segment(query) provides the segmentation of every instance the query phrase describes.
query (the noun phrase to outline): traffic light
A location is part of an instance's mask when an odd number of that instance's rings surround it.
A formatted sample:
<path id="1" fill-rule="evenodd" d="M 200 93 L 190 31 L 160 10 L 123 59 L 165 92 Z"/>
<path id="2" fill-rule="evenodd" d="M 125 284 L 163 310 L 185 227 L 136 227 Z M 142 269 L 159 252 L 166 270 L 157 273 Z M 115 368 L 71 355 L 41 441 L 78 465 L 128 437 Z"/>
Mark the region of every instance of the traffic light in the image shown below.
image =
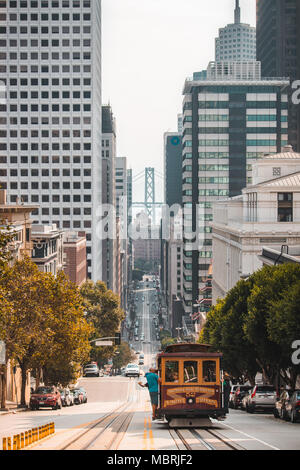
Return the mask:
<path id="1" fill-rule="evenodd" d="M 116 333 L 115 334 L 115 345 L 120 345 L 121 343 L 121 334 L 122 333 L 118 332 Z"/>

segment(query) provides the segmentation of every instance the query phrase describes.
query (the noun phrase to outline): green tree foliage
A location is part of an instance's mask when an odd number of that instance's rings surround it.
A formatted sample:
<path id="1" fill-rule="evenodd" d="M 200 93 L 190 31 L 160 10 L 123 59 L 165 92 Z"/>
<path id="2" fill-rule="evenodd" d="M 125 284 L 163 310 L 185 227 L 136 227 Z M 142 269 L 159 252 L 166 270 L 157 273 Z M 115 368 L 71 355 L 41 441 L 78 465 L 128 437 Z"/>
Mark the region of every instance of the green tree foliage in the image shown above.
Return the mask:
<path id="1" fill-rule="evenodd" d="M 135 361 L 136 357 L 135 355 L 130 348 L 128 343 L 126 342 L 122 342 L 117 348 L 115 352 L 115 355 L 113 359 L 113 368 L 118 369 L 119 369 L 131 362 Z"/>
<path id="2" fill-rule="evenodd" d="M 299 373 L 299 366 L 293 365 L 291 361 L 292 351 L 291 345 L 294 340 L 300 339 L 300 329 L 299 325 L 300 313 L 299 307 L 300 293 L 300 266 L 295 264 L 286 264 L 278 266 L 265 267 L 255 273 L 246 281 L 239 281 L 224 299 L 218 301 L 208 314 L 206 323 L 199 337 L 199 341 L 211 344 L 215 349 L 224 352 L 224 367 L 235 379 L 248 378 L 252 384 L 257 371 L 262 371 L 266 380 L 270 383 L 276 384 L 279 372 L 284 381 L 291 386 L 295 385 L 296 378 Z"/>
<path id="3" fill-rule="evenodd" d="M 0 278 L 0 290 L 4 289 L 9 308 L 0 311 L 0 329 L 2 338 L 6 344 L 8 358 L 17 361 L 21 369 L 22 373 L 21 404 L 25 406 L 25 390 L 28 371 L 35 368 L 48 367 L 55 369 L 59 373 L 60 368 L 64 369 L 66 365 L 75 362 L 82 362 L 88 359 L 90 347 L 88 339 L 92 332 L 92 327 L 85 321 L 83 303 L 78 288 L 68 280 L 63 273 L 59 274 L 56 279 L 51 273 L 41 273 L 33 262 L 26 258 L 4 269 Z"/>
<path id="4" fill-rule="evenodd" d="M 119 330 L 121 322 L 124 320 L 125 316 L 124 312 L 120 307 L 120 300 L 118 295 L 107 289 L 105 283 L 99 281 L 95 283 L 88 279 L 82 286 L 80 290 L 83 300 L 86 313 L 86 319 L 94 327 L 94 333 L 90 339 L 94 339 L 104 337 L 114 337 L 115 333 Z M 102 364 L 113 355 L 116 347 L 93 347 L 91 351 L 91 358 L 101 364 Z"/>

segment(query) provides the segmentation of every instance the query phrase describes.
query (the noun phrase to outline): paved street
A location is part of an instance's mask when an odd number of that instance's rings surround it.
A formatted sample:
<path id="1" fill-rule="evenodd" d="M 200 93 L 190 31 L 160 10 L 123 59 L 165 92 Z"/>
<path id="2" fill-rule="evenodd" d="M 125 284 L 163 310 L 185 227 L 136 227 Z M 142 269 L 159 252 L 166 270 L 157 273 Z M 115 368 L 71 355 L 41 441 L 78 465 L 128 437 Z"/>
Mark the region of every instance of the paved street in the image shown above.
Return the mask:
<path id="1" fill-rule="evenodd" d="M 91 427 L 96 420 L 106 420 L 117 409 L 116 420 L 124 415 L 124 426 L 101 428 L 101 440 L 98 436 L 96 426 L 92 444 L 88 438 L 87 442 L 90 449 L 101 449 L 108 448 L 110 441 L 114 440 L 113 449 L 126 450 L 169 450 L 186 449 L 176 437 L 174 431 L 169 429 L 167 423 L 151 421 L 151 409 L 148 391 L 139 386 L 137 378 L 118 377 L 82 378 L 79 385 L 87 389 L 89 403 L 56 411 L 46 409 L 35 412 L 28 411 L 0 417 L 0 437 L 11 435 L 54 421 L 56 430 L 55 436 L 32 447 L 36 449 L 60 449 L 70 443 L 87 429 Z M 300 450 L 300 423 L 295 424 L 275 419 L 272 414 L 263 414 L 259 413 L 251 415 L 239 410 L 231 410 L 226 422 L 214 422 L 213 430 L 226 439 L 244 449 L 253 450 Z M 145 354 L 144 372 L 148 370 L 149 366 L 153 365 L 158 346 L 153 320 L 154 306 L 154 290 L 143 289 L 137 293 L 137 316 L 139 320 L 139 337 L 144 333 L 144 342 L 139 341 L 134 344 L 135 349 Z M 77 448 L 82 448 L 82 442 L 79 443 Z M 200 448 L 198 443 L 194 448 Z M 190 431 L 185 431 L 187 436 Z"/>

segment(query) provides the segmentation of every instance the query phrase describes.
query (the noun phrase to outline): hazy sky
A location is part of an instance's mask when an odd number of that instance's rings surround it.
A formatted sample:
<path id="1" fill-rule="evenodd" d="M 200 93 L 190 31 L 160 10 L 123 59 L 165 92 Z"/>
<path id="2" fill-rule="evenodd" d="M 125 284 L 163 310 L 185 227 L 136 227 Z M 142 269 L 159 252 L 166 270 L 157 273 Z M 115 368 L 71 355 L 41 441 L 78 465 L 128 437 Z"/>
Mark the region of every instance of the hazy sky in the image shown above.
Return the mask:
<path id="1" fill-rule="evenodd" d="M 117 122 L 117 156 L 126 156 L 135 176 L 147 166 L 152 166 L 163 172 L 163 135 L 165 131 L 177 130 L 177 114 L 181 112 L 182 102 L 182 91 L 185 79 L 192 76 L 193 72 L 206 69 L 209 61 L 214 59 L 215 51 L 214 46 L 219 28 L 233 22 L 234 14 L 235 0 L 102 0 L 102 66 L 103 104 L 110 103 Z M 255 0 L 240 0 L 242 15 L 241 21 L 255 26 Z M 143 198 L 143 190 L 144 180 L 134 187 L 134 200 Z M 157 189 L 156 194 L 157 200 L 162 200 L 162 180 L 156 180 Z"/>

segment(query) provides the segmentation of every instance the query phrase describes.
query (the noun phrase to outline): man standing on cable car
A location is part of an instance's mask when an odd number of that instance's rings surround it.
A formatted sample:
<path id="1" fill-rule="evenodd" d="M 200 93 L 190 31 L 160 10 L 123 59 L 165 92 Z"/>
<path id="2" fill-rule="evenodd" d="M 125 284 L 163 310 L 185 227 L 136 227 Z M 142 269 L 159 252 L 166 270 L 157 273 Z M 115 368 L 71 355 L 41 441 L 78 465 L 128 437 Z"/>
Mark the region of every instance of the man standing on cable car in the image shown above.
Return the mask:
<path id="1" fill-rule="evenodd" d="M 152 420 L 156 420 L 156 412 L 158 405 L 158 385 L 160 382 L 160 380 L 156 372 L 157 372 L 155 368 L 150 368 L 148 373 L 145 374 L 146 380 L 147 380 L 147 384 L 142 384 L 142 382 L 138 382 L 140 386 L 148 388 L 150 396 L 152 407 Z"/>

